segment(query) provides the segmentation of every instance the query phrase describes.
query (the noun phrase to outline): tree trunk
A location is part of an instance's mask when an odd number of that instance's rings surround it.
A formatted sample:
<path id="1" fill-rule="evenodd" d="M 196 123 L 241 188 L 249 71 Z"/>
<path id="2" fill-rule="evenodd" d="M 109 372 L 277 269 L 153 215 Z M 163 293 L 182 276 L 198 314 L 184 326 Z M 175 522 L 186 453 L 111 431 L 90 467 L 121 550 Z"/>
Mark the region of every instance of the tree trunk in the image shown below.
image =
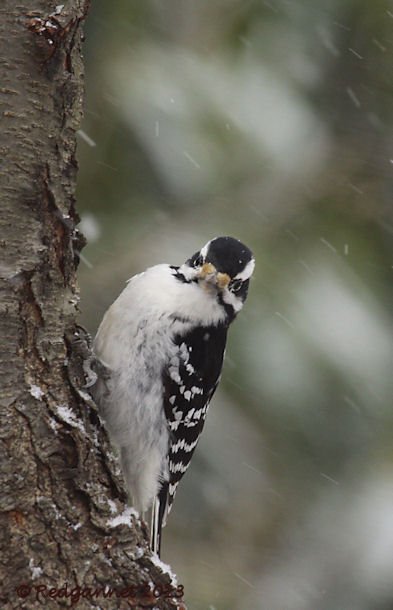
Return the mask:
<path id="1" fill-rule="evenodd" d="M 89 350 L 84 332 L 76 326 L 77 304 L 76 268 L 83 240 L 75 227 L 78 219 L 74 206 L 74 196 L 77 165 L 75 159 L 76 133 L 82 117 L 83 69 L 81 54 L 82 28 L 89 0 L 71 0 L 57 7 L 47 0 L 2 0 L 0 11 L 1 210 L 0 261 L 1 294 L 0 339 L 1 399 L 0 444 L 0 510 L 1 520 L 0 553 L 0 607 L 5 609 L 70 607 L 72 601 L 79 608 L 174 608 L 181 607 L 175 583 L 149 552 L 144 527 L 126 504 L 121 477 L 92 402 L 83 387 L 89 372 Z M 148 583 L 158 585 L 154 593 Z"/>

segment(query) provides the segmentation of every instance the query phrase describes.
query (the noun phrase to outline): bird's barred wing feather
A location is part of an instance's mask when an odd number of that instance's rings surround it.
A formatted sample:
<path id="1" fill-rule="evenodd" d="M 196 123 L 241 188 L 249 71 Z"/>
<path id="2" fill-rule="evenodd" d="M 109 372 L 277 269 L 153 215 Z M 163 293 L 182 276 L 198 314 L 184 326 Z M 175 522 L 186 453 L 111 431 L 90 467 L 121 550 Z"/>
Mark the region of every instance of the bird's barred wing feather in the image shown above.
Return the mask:
<path id="1" fill-rule="evenodd" d="M 175 495 L 177 486 L 187 469 L 203 428 L 209 404 L 220 379 L 225 349 L 227 330 L 225 325 L 198 327 L 183 335 L 176 336 L 177 353 L 172 357 L 168 367 L 164 372 L 164 407 L 170 433 L 168 460 L 169 481 L 164 481 L 159 495 L 161 519 L 163 525 L 170 509 Z"/>

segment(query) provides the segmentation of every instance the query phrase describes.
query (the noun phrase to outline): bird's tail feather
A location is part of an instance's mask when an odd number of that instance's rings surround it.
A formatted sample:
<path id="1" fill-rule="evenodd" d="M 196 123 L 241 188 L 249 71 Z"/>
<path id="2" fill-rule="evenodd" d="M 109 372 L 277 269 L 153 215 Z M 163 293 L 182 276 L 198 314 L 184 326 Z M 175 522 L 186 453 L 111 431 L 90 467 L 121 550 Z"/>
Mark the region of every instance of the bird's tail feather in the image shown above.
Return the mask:
<path id="1" fill-rule="evenodd" d="M 151 550 L 159 556 L 161 551 L 161 540 L 162 528 L 164 524 L 164 518 L 166 510 L 168 491 L 168 484 L 164 483 L 159 493 L 156 497 L 153 504 L 151 516 L 150 543 Z"/>

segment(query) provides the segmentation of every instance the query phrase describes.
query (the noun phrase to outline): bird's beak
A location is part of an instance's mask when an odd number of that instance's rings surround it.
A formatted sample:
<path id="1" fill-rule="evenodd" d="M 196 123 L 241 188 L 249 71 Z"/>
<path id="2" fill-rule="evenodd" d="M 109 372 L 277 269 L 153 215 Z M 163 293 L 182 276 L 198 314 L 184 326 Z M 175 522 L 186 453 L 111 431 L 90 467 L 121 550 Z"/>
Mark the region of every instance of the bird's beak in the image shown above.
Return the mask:
<path id="1" fill-rule="evenodd" d="M 210 280 L 215 277 L 217 273 L 216 269 L 214 265 L 210 263 L 204 263 L 197 275 L 198 279 L 203 279 Z"/>
<path id="2" fill-rule="evenodd" d="M 198 279 L 203 279 L 212 284 L 214 284 L 221 290 L 227 287 L 230 281 L 230 276 L 225 273 L 218 272 L 213 264 L 209 263 L 205 263 L 201 268 L 198 274 Z"/>

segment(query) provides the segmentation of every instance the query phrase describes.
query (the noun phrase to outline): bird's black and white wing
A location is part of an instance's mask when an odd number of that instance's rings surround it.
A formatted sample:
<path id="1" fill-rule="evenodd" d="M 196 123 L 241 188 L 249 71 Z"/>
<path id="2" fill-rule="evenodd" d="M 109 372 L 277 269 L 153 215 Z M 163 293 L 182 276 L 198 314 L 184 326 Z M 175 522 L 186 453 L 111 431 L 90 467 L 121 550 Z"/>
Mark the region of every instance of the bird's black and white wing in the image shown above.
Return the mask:
<path id="1" fill-rule="evenodd" d="M 162 482 L 162 486 L 153 506 L 152 523 L 152 548 L 159 554 L 161 531 L 172 505 L 177 487 L 188 467 L 204 425 L 209 404 L 220 379 L 226 343 L 227 328 L 225 324 L 217 326 L 202 326 L 195 328 L 184 335 L 177 335 L 174 340 L 177 347 L 176 353 L 172 358 L 163 374 L 164 398 L 164 407 L 169 429 L 169 441 L 167 471 L 167 478 Z"/>

